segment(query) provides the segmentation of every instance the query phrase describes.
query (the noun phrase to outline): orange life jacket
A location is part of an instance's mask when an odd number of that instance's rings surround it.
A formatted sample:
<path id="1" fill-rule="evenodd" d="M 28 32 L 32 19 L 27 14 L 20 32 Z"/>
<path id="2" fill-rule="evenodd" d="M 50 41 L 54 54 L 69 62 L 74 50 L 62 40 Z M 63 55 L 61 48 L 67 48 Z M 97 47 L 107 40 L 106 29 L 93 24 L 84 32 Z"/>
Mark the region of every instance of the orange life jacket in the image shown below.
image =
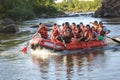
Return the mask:
<path id="1" fill-rule="evenodd" d="M 82 37 L 80 33 L 75 33 L 76 38 L 78 39 Z"/>
<path id="2" fill-rule="evenodd" d="M 56 37 L 60 35 L 59 31 L 56 29 L 51 31 L 53 32 L 52 33 L 54 37 Z"/>
<path id="3" fill-rule="evenodd" d="M 41 37 L 46 39 L 48 36 L 48 32 L 47 34 L 48 29 L 45 27 L 41 27 L 38 32 L 39 33 L 41 34 Z"/>
<path id="4" fill-rule="evenodd" d="M 82 38 L 81 33 L 83 34 L 82 30 L 78 29 L 76 29 L 74 34 L 77 39 L 81 38 L 81 36 Z"/>
<path id="5" fill-rule="evenodd" d="M 89 31 L 87 29 L 84 33 L 84 37 L 87 38 L 89 37 Z"/>

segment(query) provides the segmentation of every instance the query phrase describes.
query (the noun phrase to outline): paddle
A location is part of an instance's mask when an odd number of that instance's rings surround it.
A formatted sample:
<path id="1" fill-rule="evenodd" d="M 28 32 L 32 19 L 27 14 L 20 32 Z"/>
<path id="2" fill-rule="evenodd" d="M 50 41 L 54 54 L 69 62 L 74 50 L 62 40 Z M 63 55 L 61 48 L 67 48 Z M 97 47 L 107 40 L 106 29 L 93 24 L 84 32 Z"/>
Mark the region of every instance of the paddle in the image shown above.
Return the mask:
<path id="1" fill-rule="evenodd" d="M 27 44 L 19 51 L 25 54 L 27 53 L 27 49 L 29 45 L 29 42 L 27 42 Z"/>
<path id="2" fill-rule="evenodd" d="M 29 45 L 29 40 L 20 51 L 21 52 L 25 54 L 27 53 L 27 49 Z M 32 39 L 36 36 L 38 35 L 36 34 L 34 35 L 33 35 Z"/>
<path id="3" fill-rule="evenodd" d="M 60 36 L 60 37 L 65 48 L 66 48 L 66 46 L 65 41 L 61 35 Z"/>
<path id="4" fill-rule="evenodd" d="M 59 38 L 60 37 L 65 48 L 66 48 L 65 40 L 63 38 L 61 34 L 60 34 Z M 58 28 L 57 26 L 59 33 L 61 33 L 59 26 Z"/>
<path id="5" fill-rule="evenodd" d="M 115 42 L 120 44 L 120 41 L 115 39 L 116 38 L 112 38 L 108 36 L 105 36 L 108 38 L 114 41 Z"/>

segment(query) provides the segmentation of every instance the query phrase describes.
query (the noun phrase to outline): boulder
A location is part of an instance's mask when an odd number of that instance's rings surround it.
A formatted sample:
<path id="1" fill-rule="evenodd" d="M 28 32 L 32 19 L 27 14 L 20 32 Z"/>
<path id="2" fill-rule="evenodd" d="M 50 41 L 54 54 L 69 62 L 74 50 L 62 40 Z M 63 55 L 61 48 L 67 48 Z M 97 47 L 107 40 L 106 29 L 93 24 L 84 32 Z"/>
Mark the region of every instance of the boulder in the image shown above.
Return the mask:
<path id="1" fill-rule="evenodd" d="M 27 31 L 22 31 L 16 34 L 21 35 L 27 35 L 31 33 L 31 31 L 29 30 L 25 30 Z"/>
<path id="2" fill-rule="evenodd" d="M 16 25 L 15 21 L 11 20 L 13 19 L 6 18 L 2 20 L 1 19 L 0 28 L 0 33 L 15 33 L 20 30 L 18 28 Z"/>
<path id="3" fill-rule="evenodd" d="M 15 24 L 15 20 L 14 22 L 13 20 L 8 18 L 4 18 L 2 21 L 2 25 L 4 25 L 7 26 L 5 25 Z"/>
<path id="4" fill-rule="evenodd" d="M 38 25 L 34 25 L 30 26 L 30 28 L 38 28 L 40 26 Z"/>
<path id="5" fill-rule="evenodd" d="M 120 17 L 120 6 L 119 2 L 120 4 L 120 0 L 103 0 L 101 3 L 101 7 L 97 10 L 96 11 L 95 10 L 94 17 Z"/>
<path id="6" fill-rule="evenodd" d="M 10 24 L 6 26 L 4 26 L 1 28 L 0 29 L 0 33 L 14 33 L 18 31 L 19 30 L 16 26 L 15 24 Z"/>

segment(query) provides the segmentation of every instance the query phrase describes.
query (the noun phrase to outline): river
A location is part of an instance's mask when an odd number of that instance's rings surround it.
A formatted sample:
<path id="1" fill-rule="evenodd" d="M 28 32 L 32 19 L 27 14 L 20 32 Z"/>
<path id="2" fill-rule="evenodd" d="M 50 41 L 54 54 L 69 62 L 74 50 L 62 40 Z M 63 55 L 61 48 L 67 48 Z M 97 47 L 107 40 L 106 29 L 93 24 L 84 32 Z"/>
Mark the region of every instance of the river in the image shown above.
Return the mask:
<path id="1" fill-rule="evenodd" d="M 92 22 L 96 20 L 99 21 L 103 21 L 104 25 L 109 29 L 111 30 L 111 33 L 107 35 L 111 37 L 115 37 L 119 38 L 120 36 L 119 31 L 120 33 L 120 18 L 94 18 L 90 16 L 86 16 L 82 15 L 84 16 L 74 17 L 52 18 L 46 19 L 38 19 L 26 21 L 19 25 L 18 26 L 20 30 L 18 33 L 14 34 L 0 34 L 0 80 L 120 80 L 120 63 L 120 46 L 116 43 L 109 39 L 108 42 L 108 46 L 82 50 L 78 51 L 74 50 L 75 51 L 69 51 L 53 52 L 49 50 L 44 49 L 40 51 L 38 50 L 32 52 L 31 53 L 29 48 L 27 54 L 22 54 L 18 51 L 31 39 L 31 37 L 35 32 L 38 29 L 29 27 L 33 25 L 39 24 L 39 22 L 48 23 L 56 23 L 60 25 L 64 22 L 68 21 L 70 23 L 74 22 L 78 24 L 81 22 L 85 24 L 89 24 L 89 22 Z M 36 55 L 31 55 L 32 53 L 36 53 Z"/>

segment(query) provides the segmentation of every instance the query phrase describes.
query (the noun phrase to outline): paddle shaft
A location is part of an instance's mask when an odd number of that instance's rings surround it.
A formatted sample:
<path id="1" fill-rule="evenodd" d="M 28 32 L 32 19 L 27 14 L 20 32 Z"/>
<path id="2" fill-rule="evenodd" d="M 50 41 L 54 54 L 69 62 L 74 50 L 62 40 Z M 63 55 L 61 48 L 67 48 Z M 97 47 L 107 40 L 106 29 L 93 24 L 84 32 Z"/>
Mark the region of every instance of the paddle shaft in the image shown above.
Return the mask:
<path id="1" fill-rule="evenodd" d="M 60 33 L 60 37 L 62 41 L 65 48 L 66 48 L 65 40 L 63 38 L 61 34 Z M 58 31 L 61 32 L 59 27 L 58 26 Z"/>
<path id="2" fill-rule="evenodd" d="M 120 41 L 115 39 L 108 36 L 105 36 L 108 38 L 114 41 L 115 42 L 120 44 Z"/>
<path id="3" fill-rule="evenodd" d="M 66 46 L 65 41 L 61 35 L 60 36 L 60 37 L 62 41 L 65 48 L 66 48 Z"/>

